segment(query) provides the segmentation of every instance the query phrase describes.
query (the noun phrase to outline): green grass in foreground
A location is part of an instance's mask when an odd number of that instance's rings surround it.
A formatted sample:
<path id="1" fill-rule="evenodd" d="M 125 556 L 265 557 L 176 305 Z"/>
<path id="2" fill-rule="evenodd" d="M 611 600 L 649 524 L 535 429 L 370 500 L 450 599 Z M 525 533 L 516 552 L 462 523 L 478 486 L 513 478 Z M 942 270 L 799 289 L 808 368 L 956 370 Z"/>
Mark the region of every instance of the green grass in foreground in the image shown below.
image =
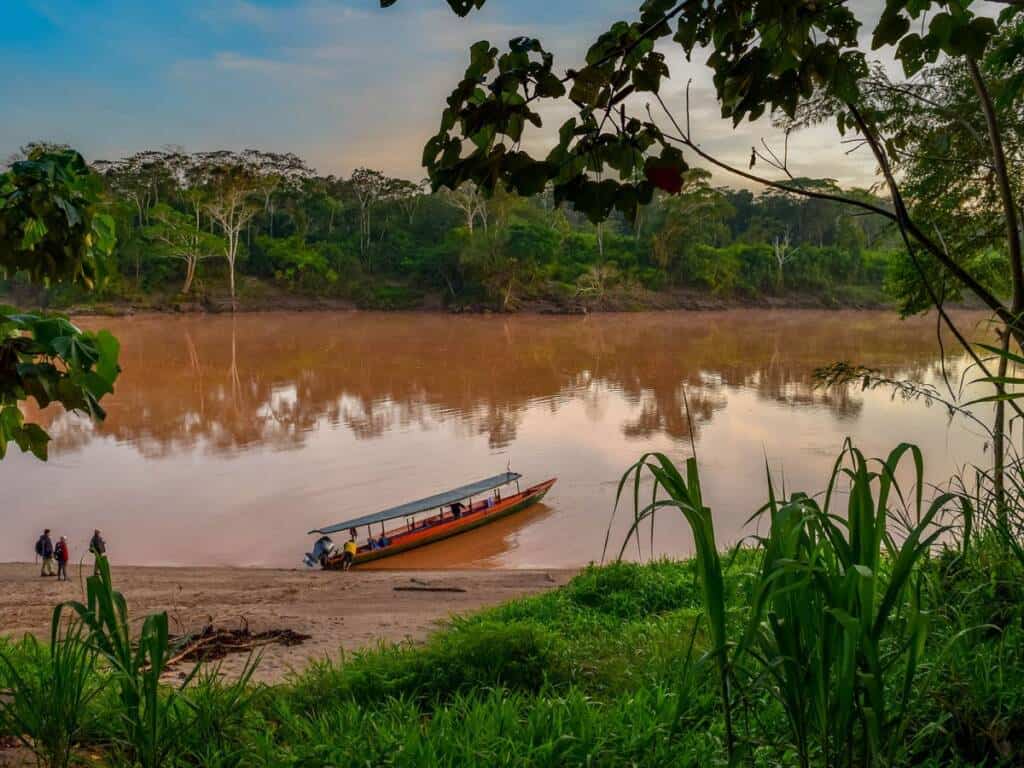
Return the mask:
<path id="1" fill-rule="evenodd" d="M 699 660 L 707 646 L 693 562 L 661 562 L 643 566 L 623 564 L 587 569 L 564 588 L 457 620 L 423 646 L 390 646 L 315 665 L 287 683 L 271 687 L 223 684 L 210 674 L 192 681 L 168 712 L 166 765 L 241 766 L 331 765 L 400 766 L 716 765 L 724 762 L 724 736 L 714 663 Z M 1016 765 L 1024 745 L 1024 571 L 996 543 L 980 541 L 966 559 L 951 553 L 928 560 L 921 569 L 937 612 L 913 693 L 904 765 Z M 740 737 L 754 746 L 743 762 L 755 765 L 796 764 L 785 742 L 785 715 L 766 687 L 751 686 L 734 725 Z M 130 765 L 123 706 L 113 687 L 86 703 L 80 742 L 112 765 Z M 757 553 L 742 550 L 725 568 L 730 624 L 742 625 L 759 564 Z M 23 675 L 46 666 L 47 651 L 30 640 L 5 646 Z"/>

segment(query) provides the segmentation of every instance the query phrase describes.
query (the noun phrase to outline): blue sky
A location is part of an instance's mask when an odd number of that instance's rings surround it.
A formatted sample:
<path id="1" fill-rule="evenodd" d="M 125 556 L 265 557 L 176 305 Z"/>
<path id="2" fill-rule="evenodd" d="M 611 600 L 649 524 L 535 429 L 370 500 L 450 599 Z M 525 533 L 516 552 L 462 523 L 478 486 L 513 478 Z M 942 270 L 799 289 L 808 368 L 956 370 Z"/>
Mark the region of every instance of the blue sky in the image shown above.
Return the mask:
<path id="1" fill-rule="evenodd" d="M 362 164 L 410 178 L 421 177 L 420 156 L 424 140 L 435 131 L 443 101 L 465 68 L 468 46 L 480 38 L 500 43 L 523 33 L 542 37 L 563 68 L 581 59 L 585 44 L 618 18 L 633 18 L 639 0 L 490 0 L 483 10 L 462 21 L 449 12 L 443 0 L 402 0 L 393 8 L 381 11 L 376 0 L 2 0 L 4 21 L 0 28 L 0 64 L 6 76 L 0 81 L 0 159 L 30 140 L 41 139 L 71 143 L 91 159 L 112 158 L 145 148 L 179 145 L 192 152 L 223 147 L 294 151 L 322 172 L 345 173 Z M 743 164 L 754 142 L 777 137 L 767 123 L 743 126 L 738 133 L 718 119 L 705 68 L 687 63 L 676 49 L 669 58 L 676 83 L 694 77 L 694 117 L 707 147 Z M 830 175 L 848 183 L 871 181 L 871 167 L 864 159 L 845 157 L 828 128 L 808 132 L 791 143 L 791 155 L 805 159 L 807 175 Z"/>

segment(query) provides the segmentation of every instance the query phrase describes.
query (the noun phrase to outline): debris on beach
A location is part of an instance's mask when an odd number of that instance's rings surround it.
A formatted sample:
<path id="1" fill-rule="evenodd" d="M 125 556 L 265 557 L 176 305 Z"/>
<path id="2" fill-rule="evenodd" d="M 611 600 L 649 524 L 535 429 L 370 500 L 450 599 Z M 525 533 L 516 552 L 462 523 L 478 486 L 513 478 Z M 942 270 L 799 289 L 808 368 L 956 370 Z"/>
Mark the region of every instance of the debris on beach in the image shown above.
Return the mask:
<path id="1" fill-rule="evenodd" d="M 415 586 L 394 586 L 392 591 L 401 592 L 436 592 L 465 593 L 466 589 L 460 587 L 446 586 L 436 586 L 426 581 L 414 577 L 410 579 L 410 583 Z"/>
<path id="2" fill-rule="evenodd" d="M 231 654 L 249 653 L 263 646 L 278 645 L 289 647 L 300 645 L 311 638 L 311 635 L 303 634 L 291 629 L 275 629 L 254 633 L 244 621 L 239 629 L 222 629 L 209 624 L 200 632 L 177 637 L 172 640 L 181 650 L 169 660 L 168 667 L 183 662 L 204 662 L 222 659 Z"/>

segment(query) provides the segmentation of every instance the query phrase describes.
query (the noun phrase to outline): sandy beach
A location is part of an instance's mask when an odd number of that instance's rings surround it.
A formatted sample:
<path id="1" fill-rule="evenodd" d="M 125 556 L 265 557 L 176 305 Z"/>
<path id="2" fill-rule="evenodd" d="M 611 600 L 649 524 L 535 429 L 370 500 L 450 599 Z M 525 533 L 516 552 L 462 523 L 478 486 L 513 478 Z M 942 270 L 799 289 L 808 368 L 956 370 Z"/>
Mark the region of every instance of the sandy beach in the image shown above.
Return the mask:
<path id="1" fill-rule="evenodd" d="M 381 642 L 422 641 L 447 617 L 468 613 L 518 597 L 550 590 L 570 580 L 573 570 L 369 571 L 335 572 L 255 569 L 114 567 L 115 586 L 125 594 L 133 618 L 165 609 L 170 615 L 173 633 L 196 632 L 211 622 L 219 628 L 233 629 L 246 621 L 254 632 L 286 628 L 312 637 L 295 647 L 266 646 L 256 678 L 266 682 L 281 680 L 289 671 L 302 669 L 309 660 L 373 646 Z M 58 602 L 82 597 L 77 565 L 71 569 L 72 580 L 65 583 L 39 577 L 38 565 L 20 563 L 0 564 L 0 634 L 18 636 L 31 632 L 42 638 L 47 637 L 52 609 Z M 234 655 L 222 661 L 227 675 L 244 665 L 245 656 Z M 465 591 L 424 591 L 425 587 Z"/>

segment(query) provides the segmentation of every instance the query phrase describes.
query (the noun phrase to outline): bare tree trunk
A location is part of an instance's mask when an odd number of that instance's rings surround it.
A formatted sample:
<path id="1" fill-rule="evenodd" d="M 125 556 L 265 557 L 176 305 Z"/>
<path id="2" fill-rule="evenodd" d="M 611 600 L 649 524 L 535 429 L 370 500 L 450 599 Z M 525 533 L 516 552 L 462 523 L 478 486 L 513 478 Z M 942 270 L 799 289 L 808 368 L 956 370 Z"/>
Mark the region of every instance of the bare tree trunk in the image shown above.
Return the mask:
<path id="1" fill-rule="evenodd" d="M 237 229 L 229 234 L 229 256 L 228 260 L 229 264 L 229 281 L 232 312 L 236 307 L 235 265 L 237 254 L 238 239 L 239 233 Z"/>
<path id="2" fill-rule="evenodd" d="M 451 279 L 442 270 L 441 275 L 445 282 L 448 288 L 452 295 L 453 299 L 458 297 L 452 283 Z"/>
<path id="3" fill-rule="evenodd" d="M 781 293 L 784 286 L 784 266 L 788 259 L 788 255 L 790 243 L 789 232 L 787 228 L 784 237 L 775 236 L 773 243 L 773 249 L 777 265 L 777 291 Z"/>
<path id="4" fill-rule="evenodd" d="M 188 294 L 191 286 L 193 275 L 193 263 L 191 259 L 186 259 L 186 274 L 182 289 L 182 294 Z"/>

